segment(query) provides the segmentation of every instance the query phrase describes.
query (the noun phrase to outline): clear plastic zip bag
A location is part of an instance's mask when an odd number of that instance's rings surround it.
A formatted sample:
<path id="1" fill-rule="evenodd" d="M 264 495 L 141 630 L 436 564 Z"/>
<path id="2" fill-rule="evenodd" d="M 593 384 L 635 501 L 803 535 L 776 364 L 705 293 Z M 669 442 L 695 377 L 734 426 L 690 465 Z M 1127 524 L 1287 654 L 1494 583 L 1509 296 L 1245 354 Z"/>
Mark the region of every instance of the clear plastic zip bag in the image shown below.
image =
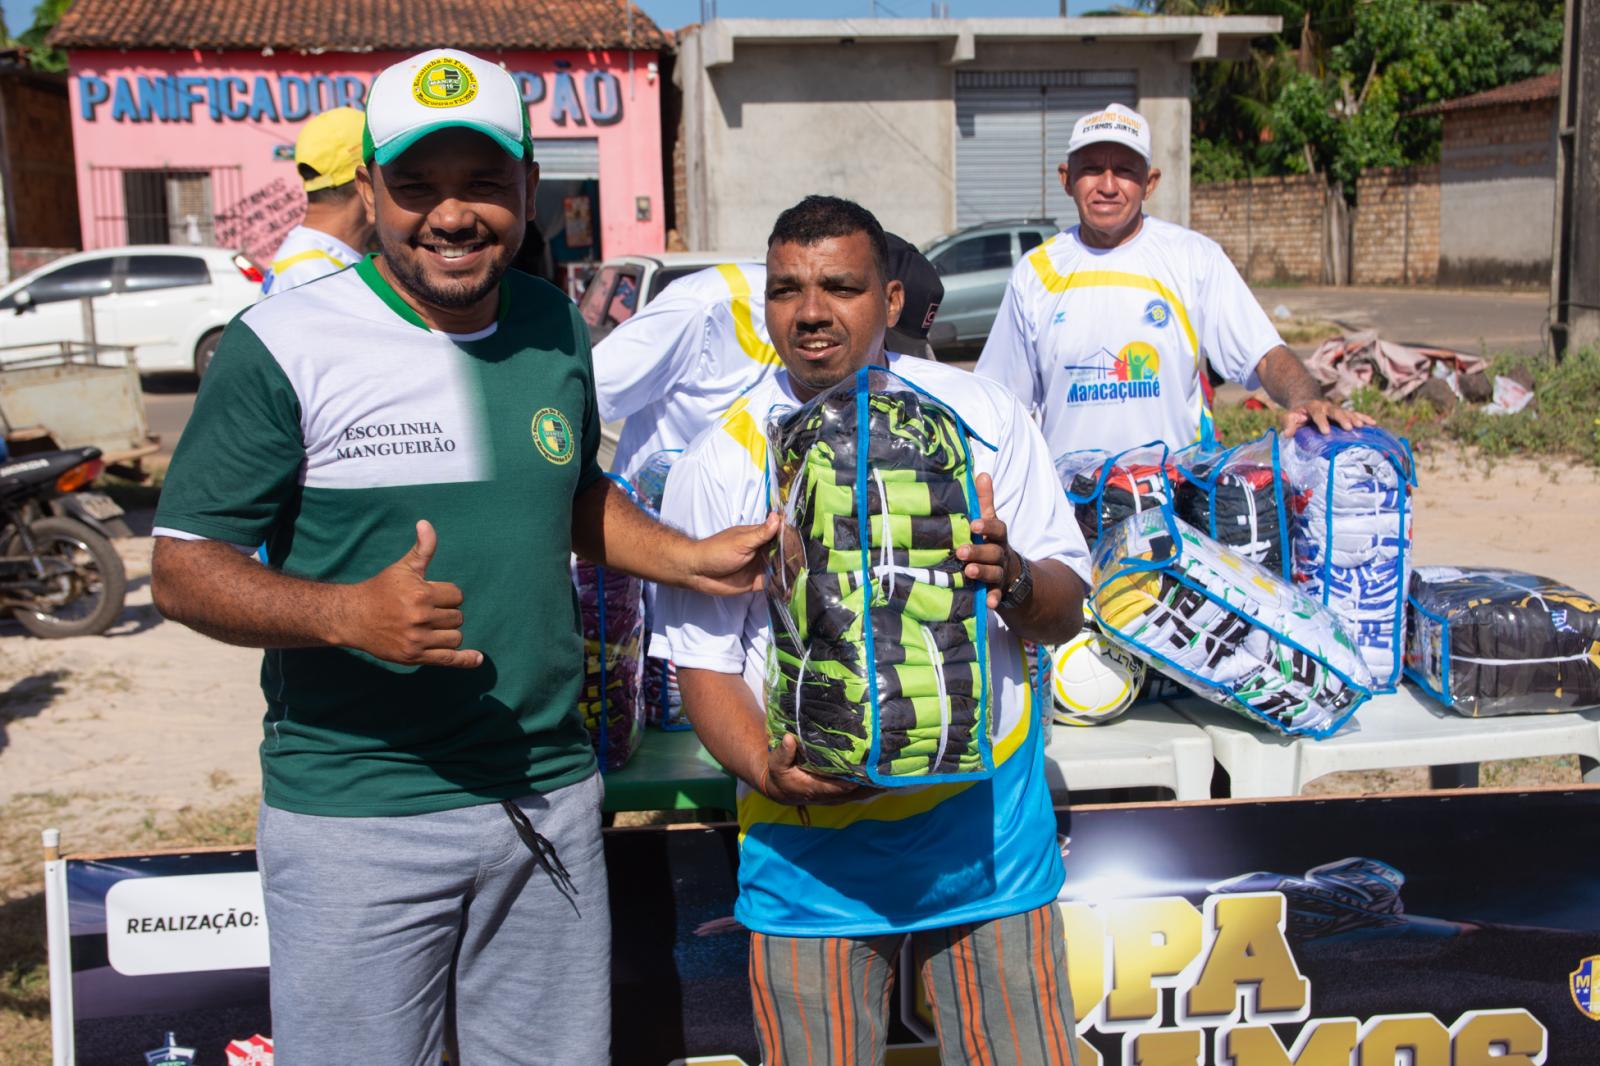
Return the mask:
<path id="1" fill-rule="evenodd" d="M 592 741 L 602 773 L 620 768 L 631 758 L 642 737 L 645 714 L 643 687 L 647 633 L 643 580 L 615 569 L 601 566 L 573 557 L 571 561 L 571 575 L 578 601 L 584 648 L 584 675 L 577 706 Z M 632 489 L 622 479 L 609 475 L 632 495 Z"/>
<path id="2" fill-rule="evenodd" d="M 1408 442 L 1374 426 L 1355 430 L 1334 429 L 1325 435 L 1309 427 L 1299 430 L 1284 453 L 1295 492 L 1292 541 L 1294 580 L 1303 591 L 1337 613 L 1354 636 L 1375 681 L 1375 691 L 1394 692 L 1402 676 L 1406 615 L 1405 604 L 1411 566 L 1412 540 L 1411 493 L 1416 484 L 1414 463 Z"/>
<path id="3" fill-rule="evenodd" d="M 1194 529 L 1163 508 L 1130 516 L 1103 538 L 1094 555 L 1091 607 L 1102 632 L 1193 692 L 1286 735 L 1324 738 L 1335 734 L 1371 694 L 1371 676 L 1352 639 L 1333 612 L 1296 590 L 1291 584 Z"/>
<path id="4" fill-rule="evenodd" d="M 1111 529 L 1131 515 L 1152 509 L 1173 506 L 1181 483 L 1181 473 L 1164 442 L 1154 441 L 1115 453 L 1098 450 L 1082 450 L 1065 453 L 1055 460 L 1056 471 L 1086 541 L 1091 548 Z"/>
<path id="5" fill-rule="evenodd" d="M 811 771 L 884 787 L 985 779 L 994 771 L 986 585 L 966 579 L 955 550 L 974 541 L 971 524 L 978 514 L 971 441 L 982 442 L 950 407 L 889 370 L 866 368 L 798 408 L 775 412 L 768 422 L 768 499 L 784 520 L 768 557 L 768 599 L 773 637 L 768 663 L 767 706 L 769 732 L 775 743 L 787 732 L 799 739 L 801 764 Z"/>
<path id="6" fill-rule="evenodd" d="M 1226 449 L 1207 449 L 1197 444 L 1175 456 L 1181 475 L 1176 490 L 1175 512 L 1180 519 L 1240 554 L 1288 580 L 1292 578 L 1291 515 L 1294 495 L 1283 463 L 1277 431 L 1271 430 L 1261 437 Z"/>

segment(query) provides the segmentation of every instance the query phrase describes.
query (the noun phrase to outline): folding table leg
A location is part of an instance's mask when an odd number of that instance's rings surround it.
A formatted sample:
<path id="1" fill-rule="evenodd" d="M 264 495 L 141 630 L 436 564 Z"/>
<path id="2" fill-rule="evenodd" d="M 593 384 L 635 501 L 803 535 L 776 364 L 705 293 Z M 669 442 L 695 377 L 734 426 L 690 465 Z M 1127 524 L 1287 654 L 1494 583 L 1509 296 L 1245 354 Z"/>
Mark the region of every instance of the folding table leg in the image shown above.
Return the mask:
<path id="1" fill-rule="evenodd" d="M 1479 763 L 1463 763 L 1459 764 L 1436 765 L 1430 767 L 1430 784 L 1433 789 L 1443 789 L 1477 787 L 1479 783 Z"/>

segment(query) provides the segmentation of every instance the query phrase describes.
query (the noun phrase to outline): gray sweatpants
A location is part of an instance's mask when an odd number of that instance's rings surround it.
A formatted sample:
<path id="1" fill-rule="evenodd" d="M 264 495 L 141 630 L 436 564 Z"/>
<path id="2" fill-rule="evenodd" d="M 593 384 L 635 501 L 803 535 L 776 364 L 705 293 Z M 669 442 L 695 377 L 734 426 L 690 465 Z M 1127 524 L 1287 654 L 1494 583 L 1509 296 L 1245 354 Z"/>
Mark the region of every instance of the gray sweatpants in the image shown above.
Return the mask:
<path id="1" fill-rule="evenodd" d="M 610 1061 L 610 929 L 607 882 L 600 830 L 601 781 L 597 774 L 567 788 L 514 801 L 538 835 L 548 840 L 571 879 L 567 890 L 541 865 L 499 802 L 410 817 L 358 818 L 307 816 L 262 806 L 257 835 L 270 938 L 272 1034 L 278 1066 L 368 1062 L 396 1066 L 439 1066 L 449 1003 L 452 1007 L 461 1066 L 600 1065 Z"/>

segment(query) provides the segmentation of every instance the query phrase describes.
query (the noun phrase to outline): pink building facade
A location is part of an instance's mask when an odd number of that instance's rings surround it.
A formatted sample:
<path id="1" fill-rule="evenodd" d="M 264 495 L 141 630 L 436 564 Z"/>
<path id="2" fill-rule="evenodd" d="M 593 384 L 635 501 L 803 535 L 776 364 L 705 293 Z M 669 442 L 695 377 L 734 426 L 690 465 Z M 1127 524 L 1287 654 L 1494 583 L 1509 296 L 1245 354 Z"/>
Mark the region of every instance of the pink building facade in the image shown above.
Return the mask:
<path id="1" fill-rule="evenodd" d="M 360 108 L 375 74 L 403 54 L 333 52 L 315 55 L 265 49 L 213 51 L 122 51 L 88 49 L 71 51 L 70 96 L 84 249 L 135 243 L 215 244 L 239 249 L 264 263 L 304 211 L 304 197 L 291 155 L 295 137 L 307 117 L 344 104 Z M 664 246 L 662 140 L 659 66 L 656 51 L 507 51 L 493 56 L 512 72 L 523 92 L 542 175 L 538 221 L 557 265 L 576 265 L 619 254 L 659 252 Z"/>

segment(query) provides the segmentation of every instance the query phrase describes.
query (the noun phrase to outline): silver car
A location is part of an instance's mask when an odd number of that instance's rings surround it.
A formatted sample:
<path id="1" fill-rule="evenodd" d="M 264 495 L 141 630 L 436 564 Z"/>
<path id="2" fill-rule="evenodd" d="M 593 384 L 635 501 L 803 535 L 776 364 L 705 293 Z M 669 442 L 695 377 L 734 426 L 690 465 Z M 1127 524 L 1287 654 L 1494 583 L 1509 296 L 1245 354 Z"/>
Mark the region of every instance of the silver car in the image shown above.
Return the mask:
<path id="1" fill-rule="evenodd" d="M 944 340 L 939 343 L 941 351 L 980 348 L 991 330 L 1014 264 L 1024 255 L 1059 232 L 1055 222 L 1048 219 L 1018 219 L 981 223 L 935 239 L 921 249 L 940 274 L 945 289 L 936 322 L 955 331 L 954 340 Z"/>

